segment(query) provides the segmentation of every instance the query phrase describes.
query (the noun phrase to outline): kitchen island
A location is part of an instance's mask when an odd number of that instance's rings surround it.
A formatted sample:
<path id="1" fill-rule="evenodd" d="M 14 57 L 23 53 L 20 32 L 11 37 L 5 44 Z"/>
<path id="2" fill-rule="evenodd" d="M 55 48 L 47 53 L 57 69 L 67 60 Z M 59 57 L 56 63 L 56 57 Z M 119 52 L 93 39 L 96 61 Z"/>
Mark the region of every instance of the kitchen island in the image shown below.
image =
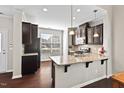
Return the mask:
<path id="1" fill-rule="evenodd" d="M 109 58 L 103 55 L 101 56 L 97 54 L 88 54 L 90 55 L 82 56 L 84 55 L 80 56 L 69 55 L 67 56 L 51 56 L 50 58 L 52 61 L 52 86 L 55 87 L 59 87 L 63 88 L 70 87 L 82 87 L 86 85 L 101 79 L 106 78 L 107 74 L 107 65 L 106 63 L 108 59 Z"/>

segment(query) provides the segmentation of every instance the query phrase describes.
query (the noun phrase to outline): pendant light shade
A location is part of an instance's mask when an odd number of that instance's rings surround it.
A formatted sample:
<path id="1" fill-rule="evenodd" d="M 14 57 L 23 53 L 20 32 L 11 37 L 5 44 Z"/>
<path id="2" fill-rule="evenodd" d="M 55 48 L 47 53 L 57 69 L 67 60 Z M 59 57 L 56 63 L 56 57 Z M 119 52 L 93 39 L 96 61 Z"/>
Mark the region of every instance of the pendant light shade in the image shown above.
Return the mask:
<path id="1" fill-rule="evenodd" d="M 96 30 L 96 26 L 95 24 L 94 31 L 94 35 L 92 36 L 96 37 L 99 37 L 99 35 Z M 99 10 L 94 10 L 95 16 L 95 22 L 96 20 L 96 12 Z"/>
<path id="2" fill-rule="evenodd" d="M 71 7 L 71 30 L 69 31 L 69 35 L 74 35 L 75 33 L 73 27 L 73 15 L 72 4 Z"/>
<path id="3" fill-rule="evenodd" d="M 98 33 L 96 33 L 95 32 L 94 37 L 99 37 Z"/>
<path id="4" fill-rule="evenodd" d="M 70 32 L 69 30 L 69 35 L 74 35 L 75 34 L 73 30 L 71 30 Z"/>

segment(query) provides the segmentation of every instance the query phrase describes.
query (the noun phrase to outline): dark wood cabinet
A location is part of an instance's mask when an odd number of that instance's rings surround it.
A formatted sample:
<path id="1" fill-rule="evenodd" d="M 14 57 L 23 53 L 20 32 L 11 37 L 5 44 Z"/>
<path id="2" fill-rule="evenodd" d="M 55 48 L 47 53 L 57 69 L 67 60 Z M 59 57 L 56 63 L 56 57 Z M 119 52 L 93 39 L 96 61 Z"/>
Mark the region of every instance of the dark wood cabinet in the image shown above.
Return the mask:
<path id="1" fill-rule="evenodd" d="M 94 37 L 94 44 L 99 44 L 99 45 L 103 44 L 103 24 L 99 24 L 101 25 L 97 25 L 95 30 L 95 27 L 94 29 L 94 33 L 96 33 L 100 36 L 97 37 Z"/>
<path id="2" fill-rule="evenodd" d="M 75 45 L 76 43 L 75 39 L 76 39 L 75 35 L 72 35 L 72 45 Z"/>
<path id="3" fill-rule="evenodd" d="M 88 24 L 83 24 L 79 26 L 80 32 L 80 37 L 85 37 L 86 35 L 86 31 L 87 27 L 86 29 L 87 25 Z"/>
<path id="4" fill-rule="evenodd" d="M 89 25 L 90 24 L 86 23 L 84 24 L 83 24 L 79 26 L 80 36 L 79 38 L 82 38 L 83 40 L 82 44 L 87 44 L 87 36 L 86 38 L 87 34 L 87 29 Z"/>
<path id="5" fill-rule="evenodd" d="M 87 30 L 87 44 L 91 44 L 102 45 L 103 43 L 103 24 L 99 24 L 101 25 L 97 25 L 96 27 L 89 27 Z M 96 33 L 100 36 L 97 37 L 94 37 L 94 33 Z"/>
<path id="6" fill-rule="evenodd" d="M 37 66 L 39 69 L 40 65 L 40 38 L 35 38 L 32 43 L 33 44 L 28 44 L 24 46 L 24 50 L 25 48 L 24 52 L 27 53 L 38 53 L 38 57 L 37 55 L 38 58 L 36 62 L 37 62 Z"/>
<path id="7" fill-rule="evenodd" d="M 31 23 L 23 22 L 22 23 L 22 42 L 23 44 L 27 44 L 32 43 L 32 38 L 31 27 Z"/>
<path id="8" fill-rule="evenodd" d="M 76 45 L 76 34 L 77 28 L 75 27 L 71 28 L 68 28 L 68 35 L 69 41 L 68 39 L 69 45 L 69 46 Z M 75 34 L 73 35 L 69 35 L 69 31 L 70 31 L 73 30 Z"/>
<path id="9" fill-rule="evenodd" d="M 33 24 L 25 22 L 22 22 L 22 43 L 25 44 L 30 44 L 34 41 L 33 40 L 37 38 L 38 25 Z"/>
<path id="10" fill-rule="evenodd" d="M 103 24 L 100 24 L 96 26 L 90 26 L 90 24 L 88 23 L 87 23 L 80 25 L 79 28 L 74 27 L 77 29 L 73 29 L 75 32 L 75 34 L 71 36 L 69 34 L 69 46 L 74 45 L 88 44 L 97 45 L 102 45 L 103 43 Z M 97 33 L 98 35 L 98 37 L 94 37 L 94 33 Z"/>
<path id="11" fill-rule="evenodd" d="M 38 26 L 39 25 L 31 24 L 32 31 L 31 29 L 32 33 L 32 40 L 36 39 L 37 38 Z"/>
<path id="12" fill-rule="evenodd" d="M 22 22 L 22 42 L 24 45 L 24 53 L 38 53 L 38 55 L 28 56 L 23 56 L 22 59 L 22 74 L 34 73 L 39 67 L 40 69 L 40 38 L 37 38 L 38 29 L 38 25 L 25 22 Z"/>
<path id="13" fill-rule="evenodd" d="M 76 45 L 76 34 L 77 28 L 76 27 L 72 30 L 76 33 L 73 35 L 72 36 L 72 45 Z"/>
<path id="14" fill-rule="evenodd" d="M 94 28 L 92 27 L 91 27 L 87 29 L 87 44 L 94 44 L 94 37 L 93 36 L 94 32 Z"/>
<path id="15" fill-rule="evenodd" d="M 97 31 L 100 31 L 98 32 L 99 36 L 99 44 L 103 44 L 103 24 L 101 24 L 97 26 Z"/>
<path id="16" fill-rule="evenodd" d="M 35 73 L 35 72 L 37 69 L 37 64 L 36 59 L 37 61 L 37 55 L 33 55 L 31 56 L 22 56 L 22 75 L 28 74 Z"/>

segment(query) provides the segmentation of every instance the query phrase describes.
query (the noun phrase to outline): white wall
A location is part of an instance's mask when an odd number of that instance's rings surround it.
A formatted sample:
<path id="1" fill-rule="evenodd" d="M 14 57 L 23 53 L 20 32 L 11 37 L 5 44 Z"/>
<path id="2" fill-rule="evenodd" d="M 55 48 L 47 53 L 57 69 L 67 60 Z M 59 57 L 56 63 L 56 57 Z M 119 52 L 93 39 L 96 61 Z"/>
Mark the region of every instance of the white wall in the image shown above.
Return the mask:
<path id="1" fill-rule="evenodd" d="M 105 13 L 107 14 L 105 14 L 103 22 L 104 22 L 104 36 L 103 47 L 104 45 L 106 52 L 107 50 L 106 54 L 109 58 L 107 66 L 108 71 L 108 75 L 112 75 L 112 66 L 113 62 L 112 55 L 112 24 L 111 26 L 112 22 L 112 6 L 108 5 L 100 5 L 102 6 L 97 6 L 105 10 L 106 12 Z"/>
<path id="2" fill-rule="evenodd" d="M 12 62 L 13 62 L 12 57 L 13 57 L 12 52 L 13 54 L 12 49 L 13 35 L 13 18 L 8 16 L 2 15 L 0 15 L 0 28 L 6 28 L 8 31 L 8 53 L 7 57 L 8 55 L 7 66 L 7 72 L 12 71 L 12 65 L 13 67 Z"/>
<path id="3" fill-rule="evenodd" d="M 35 17 L 32 16 L 24 12 L 22 12 L 22 21 L 25 22 L 34 23 L 32 24 L 37 24 Z"/>
<path id="4" fill-rule="evenodd" d="M 22 13 L 19 11 L 15 10 L 15 13 L 13 17 L 13 78 L 12 76 L 13 79 L 22 77 L 21 72 L 21 67 L 22 59 L 21 61 L 22 53 Z"/>
<path id="5" fill-rule="evenodd" d="M 123 9 L 124 11 L 124 6 L 122 5 L 123 6 L 115 5 L 117 6 L 113 6 L 113 46 L 112 44 L 113 48 L 113 73 L 120 72 L 120 71 L 124 71 L 124 40 L 123 42 L 124 36 L 124 14 Z"/>

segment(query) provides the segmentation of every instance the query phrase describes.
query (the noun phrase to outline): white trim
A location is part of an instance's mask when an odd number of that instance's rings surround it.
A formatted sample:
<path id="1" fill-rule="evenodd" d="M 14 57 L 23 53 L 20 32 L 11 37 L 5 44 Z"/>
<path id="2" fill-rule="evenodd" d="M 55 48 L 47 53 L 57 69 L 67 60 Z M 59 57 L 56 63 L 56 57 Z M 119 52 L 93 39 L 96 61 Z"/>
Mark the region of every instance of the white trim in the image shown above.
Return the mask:
<path id="1" fill-rule="evenodd" d="M 1 15 L 0 16 L 0 17 L 12 19 L 14 17 L 7 15 L 3 15 L 5 14 Z"/>
<path id="2" fill-rule="evenodd" d="M 60 31 L 65 31 L 61 29 L 59 29 L 50 28 L 48 27 L 49 28 L 42 27 L 38 27 L 38 29 L 42 29 L 49 30 Z"/>
<path id="3" fill-rule="evenodd" d="M 9 49 L 8 43 L 9 39 L 8 41 L 8 29 L 1 27 L 0 26 L 1 31 L 0 32 L 7 32 L 5 33 L 6 35 L 6 56 L 5 67 L 5 71 L 4 72 L 8 71 L 7 70 L 8 60 L 8 47 Z"/>
<path id="4" fill-rule="evenodd" d="M 9 55 L 9 49 L 8 51 L 9 47 L 9 43 L 8 45 L 9 38 L 8 35 L 9 37 L 8 28 L 6 31 L 6 38 L 7 42 L 6 40 L 7 44 L 7 45 L 6 49 L 7 47 L 6 52 L 6 71 L 7 71 L 8 59 L 8 55 L 9 57 L 8 53 Z"/>
<path id="5" fill-rule="evenodd" d="M 81 84 L 71 87 L 73 88 L 78 88 L 83 87 L 90 84 L 100 80 L 106 78 L 106 76 L 103 76 L 92 80 L 90 80 Z"/>
<path id="6" fill-rule="evenodd" d="M 106 78 L 109 78 L 113 75 L 111 74 L 109 75 L 107 75 Z"/>
<path id="7" fill-rule="evenodd" d="M 22 78 L 22 75 L 15 75 L 17 76 L 13 76 L 12 79 Z"/>
<path id="8" fill-rule="evenodd" d="M 10 69 L 5 72 L 13 72 L 13 69 Z"/>

